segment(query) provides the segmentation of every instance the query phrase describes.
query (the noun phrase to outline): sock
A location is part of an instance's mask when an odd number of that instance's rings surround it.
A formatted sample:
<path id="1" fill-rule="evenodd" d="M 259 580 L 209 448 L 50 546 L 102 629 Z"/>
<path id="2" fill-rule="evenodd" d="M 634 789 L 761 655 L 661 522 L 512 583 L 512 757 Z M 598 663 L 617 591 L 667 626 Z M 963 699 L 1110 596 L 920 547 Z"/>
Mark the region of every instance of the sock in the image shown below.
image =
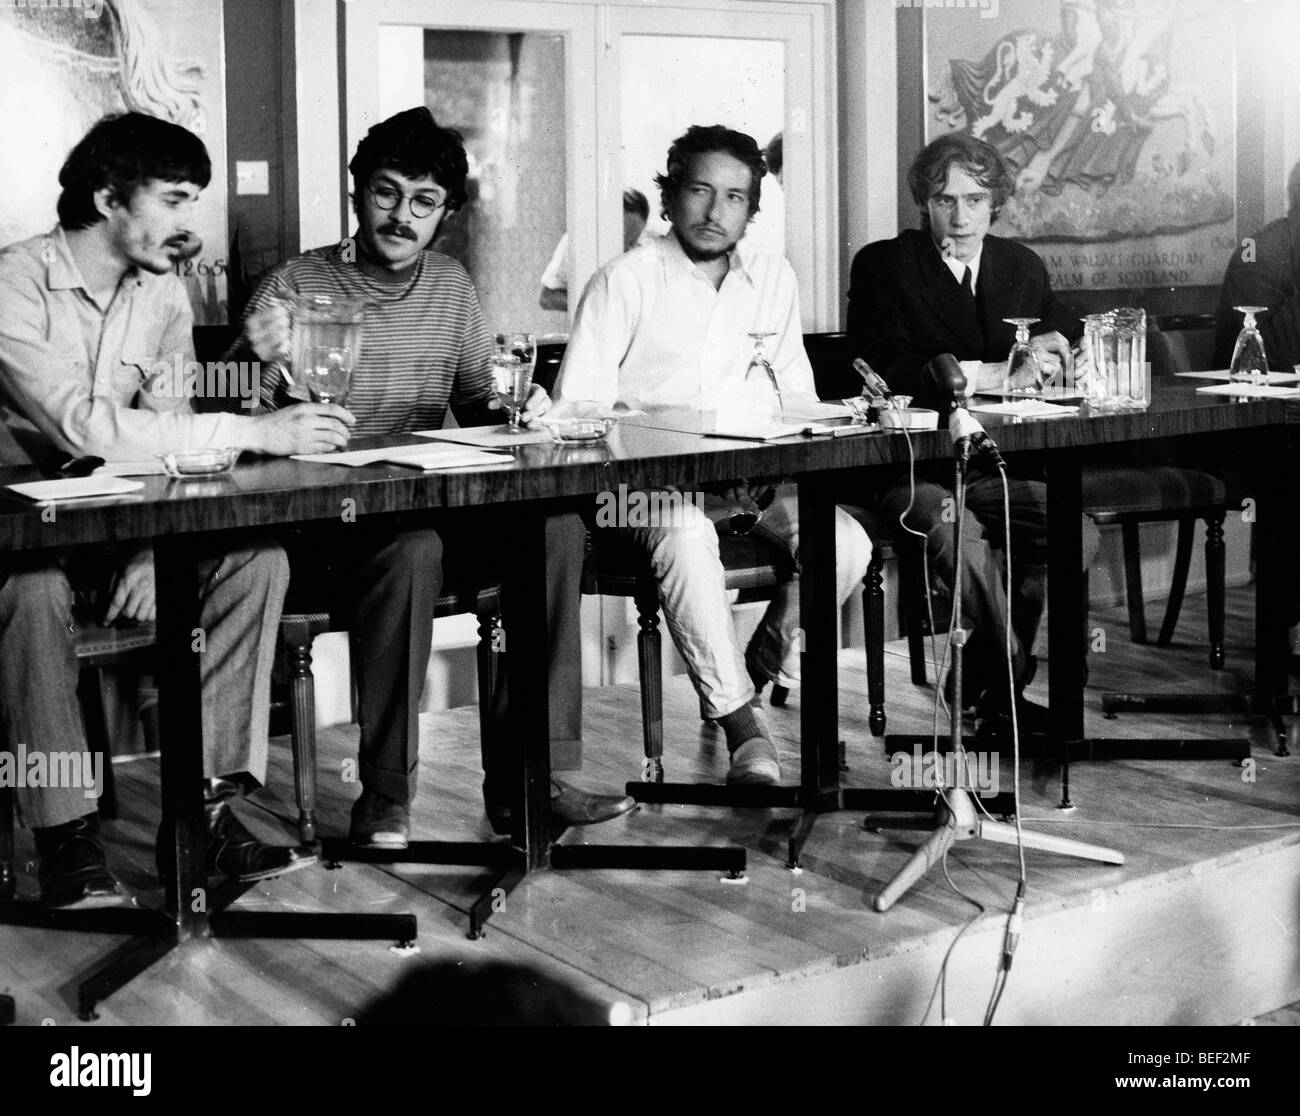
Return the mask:
<path id="1" fill-rule="evenodd" d="M 752 707 L 747 704 L 730 713 L 716 719 L 724 731 L 729 751 L 733 751 L 746 741 L 763 735 Z"/>

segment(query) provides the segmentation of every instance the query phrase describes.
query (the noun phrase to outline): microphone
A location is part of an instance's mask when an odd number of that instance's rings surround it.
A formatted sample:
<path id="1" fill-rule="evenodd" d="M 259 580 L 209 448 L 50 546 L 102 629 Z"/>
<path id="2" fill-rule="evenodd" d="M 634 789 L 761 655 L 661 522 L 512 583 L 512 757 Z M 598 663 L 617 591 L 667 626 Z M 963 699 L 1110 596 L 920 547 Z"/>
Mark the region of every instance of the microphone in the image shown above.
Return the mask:
<path id="1" fill-rule="evenodd" d="M 967 381 L 958 361 L 952 354 L 942 353 L 926 363 L 921 370 L 921 383 L 937 396 L 946 407 L 952 407 L 949 417 L 949 430 L 953 443 L 955 457 L 963 463 L 985 459 L 996 466 L 1006 466 L 997 446 L 964 405 L 964 392 Z"/>

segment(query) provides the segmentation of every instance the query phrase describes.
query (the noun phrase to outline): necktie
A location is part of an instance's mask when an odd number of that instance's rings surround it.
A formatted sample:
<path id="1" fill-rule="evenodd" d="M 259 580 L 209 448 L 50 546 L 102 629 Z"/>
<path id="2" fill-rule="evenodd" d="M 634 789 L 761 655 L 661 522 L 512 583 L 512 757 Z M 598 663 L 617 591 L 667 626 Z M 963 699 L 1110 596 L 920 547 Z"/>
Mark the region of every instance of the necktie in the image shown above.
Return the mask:
<path id="1" fill-rule="evenodd" d="M 974 287 L 973 273 L 970 267 L 966 265 L 961 282 L 965 301 L 978 326 L 982 338 L 984 335 L 984 325 Z"/>

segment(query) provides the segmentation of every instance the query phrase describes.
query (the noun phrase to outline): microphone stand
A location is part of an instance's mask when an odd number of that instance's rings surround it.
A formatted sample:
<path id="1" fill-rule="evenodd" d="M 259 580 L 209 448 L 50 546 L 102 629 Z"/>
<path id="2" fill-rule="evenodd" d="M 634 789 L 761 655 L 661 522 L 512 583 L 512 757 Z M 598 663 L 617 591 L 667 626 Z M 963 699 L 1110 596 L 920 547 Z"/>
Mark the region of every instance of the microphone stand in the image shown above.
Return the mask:
<path id="1" fill-rule="evenodd" d="M 934 831 L 874 899 L 874 910 L 884 913 L 958 842 L 980 839 L 993 843 L 1024 847 L 1120 866 L 1126 861 L 1119 851 L 1053 835 L 1021 831 L 1016 825 L 995 821 L 981 815 L 964 783 L 967 771 L 962 735 L 962 674 L 964 649 L 969 633 L 960 626 L 962 615 L 962 557 L 969 445 L 955 444 L 955 533 L 952 613 L 955 623 L 949 642 L 953 687 L 949 735 L 953 757 L 954 785 L 937 791 Z M 1017 911 L 1024 900 L 1018 899 Z"/>

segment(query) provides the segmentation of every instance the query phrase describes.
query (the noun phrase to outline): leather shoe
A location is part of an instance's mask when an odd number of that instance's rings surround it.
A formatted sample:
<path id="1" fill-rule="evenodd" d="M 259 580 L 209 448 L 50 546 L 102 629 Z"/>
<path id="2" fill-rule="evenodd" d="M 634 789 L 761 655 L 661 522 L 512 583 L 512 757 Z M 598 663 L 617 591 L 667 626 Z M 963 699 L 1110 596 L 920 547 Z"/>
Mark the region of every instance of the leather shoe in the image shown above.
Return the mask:
<path id="1" fill-rule="evenodd" d="M 760 736 L 742 742 L 731 754 L 731 762 L 726 781 L 730 785 L 775 785 L 780 783 L 780 766 L 777 751 L 770 739 Z"/>
<path id="2" fill-rule="evenodd" d="M 204 810 L 207 830 L 205 870 L 208 875 L 234 876 L 241 882 L 255 882 L 290 873 L 314 865 L 318 859 L 316 853 L 310 848 L 266 844 L 254 837 L 237 818 L 226 800 L 205 801 Z M 157 848 L 157 866 L 161 877 L 167 877 L 173 870 L 173 848 L 165 819 L 159 830 Z"/>
<path id="3" fill-rule="evenodd" d="M 410 810 L 408 804 L 398 802 L 369 789 L 364 789 L 351 809 L 350 840 L 357 848 L 389 850 L 404 850 L 409 846 Z"/>
<path id="4" fill-rule="evenodd" d="M 584 791 L 553 780 L 551 786 L 550 808 L 553 819 L 571 826 L 600 823 L 628 813 L 635 807 L 636 801 L 629 795 L 603 795 Z"/>
<path id="5" fill-rule="evenodd" d="M 38 859 L 37 873 L 42 901 L 47 908 L 54 910 L 83 910 L 122 905 L 127 898 L 120 884 L 108 868 L 99 838 L 99 817 L 93 813 L 67 824 L 35 830 Z"/>

